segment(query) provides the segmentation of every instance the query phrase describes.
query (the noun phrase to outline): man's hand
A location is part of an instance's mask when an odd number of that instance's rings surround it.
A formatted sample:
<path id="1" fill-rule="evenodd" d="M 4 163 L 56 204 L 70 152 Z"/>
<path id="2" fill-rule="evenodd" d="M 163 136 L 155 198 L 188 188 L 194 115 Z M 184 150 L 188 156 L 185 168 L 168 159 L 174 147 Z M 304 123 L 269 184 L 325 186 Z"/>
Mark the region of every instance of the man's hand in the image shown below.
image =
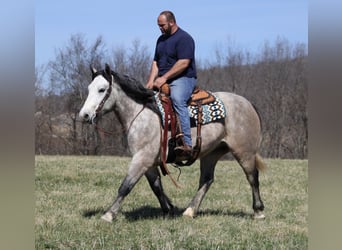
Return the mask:
<path id="1" fill-rule="evenodd" d="M 155 82 L 151 81 L 146 84 L 146 88 L 151 89 L 153 89 L 154 83 Z"/>
<path id="2" fill-rule="evenodd" d="M 153 84 L 153 87 L 155 87 L 159 89 L 160 89 L 161 86 L 165 83 L 166 83 L 167 79 L 165 77 L 161 76 L 161 77 L 156 78 Z"/>

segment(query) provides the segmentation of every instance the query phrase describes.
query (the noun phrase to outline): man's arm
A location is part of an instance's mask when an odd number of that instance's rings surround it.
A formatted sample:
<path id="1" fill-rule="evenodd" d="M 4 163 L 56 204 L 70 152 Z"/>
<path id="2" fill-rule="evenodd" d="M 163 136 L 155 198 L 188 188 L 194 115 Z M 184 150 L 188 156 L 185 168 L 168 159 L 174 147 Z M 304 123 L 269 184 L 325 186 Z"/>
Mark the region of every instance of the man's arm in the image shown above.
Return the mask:
<path id="1" fill-rule="evenodd" d="M 183 72 L 189 65 L 191 61 L 190 59 L 179 59 L 168 72 L 166 72 L 163 76 L 159 77 L 154 80 L 154 86 L 160 88 L 161 85 L 167 82 L 167 80 L 168 80 L 177 76 Z"/>
<path id="2" fill-rule="evenodd" d="M 157 62 L 155 61 L 153 61 L 151 66 L 150 75 L 148 81 L 146 85 L 147 88 L 152 89 L 154 85 L 154 82 L 157 77 L 158 73 L 158 69 Z"/>

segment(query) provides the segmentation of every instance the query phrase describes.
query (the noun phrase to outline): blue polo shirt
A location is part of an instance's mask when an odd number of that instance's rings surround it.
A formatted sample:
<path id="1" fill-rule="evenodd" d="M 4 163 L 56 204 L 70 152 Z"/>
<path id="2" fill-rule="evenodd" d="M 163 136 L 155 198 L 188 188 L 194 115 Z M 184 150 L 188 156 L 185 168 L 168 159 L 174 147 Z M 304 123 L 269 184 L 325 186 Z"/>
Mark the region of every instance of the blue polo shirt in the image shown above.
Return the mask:
<path id="1" fill-rule="evenodd" d="M 154 59 L 157 63 L 158 69 L 158 76 L 161 76 L 171 69 L 178 59 L 192 59 L 188 67 L 185 71 L 175 78 L 170 80 L 171 81 L 176 79 L 180 77 L 197 77 L 196 71 L 195 58 L 195 44 L 193 39 L 188 33 L 183 30 L 178 28 L 176 32 L 170 36 L 164 34 L 159 37 L 157 41 L 155 52 Z"/>

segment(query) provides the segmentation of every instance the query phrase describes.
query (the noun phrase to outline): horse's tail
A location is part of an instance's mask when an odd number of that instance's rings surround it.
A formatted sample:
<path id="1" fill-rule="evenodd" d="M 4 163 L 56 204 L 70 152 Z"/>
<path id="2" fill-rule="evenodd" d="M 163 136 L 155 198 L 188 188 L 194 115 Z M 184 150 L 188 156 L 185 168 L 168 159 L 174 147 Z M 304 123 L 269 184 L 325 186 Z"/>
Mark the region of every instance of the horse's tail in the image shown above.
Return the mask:
<path id="1" fill-rule="evenodd" d="M 257 153 L 256 155 L 255 162 L 256 167 L 259 171 L 263 171 L 267 169 L 267 167 L 263 160 L 261 156 Z M 262 121 L 261 116 L 257 108 L 253 103 L 252 105 L 259 119 L 260 124 L 260 128 L 262 131 Z M 260 137 L 260 141 L 259 144 L 261 143 L 262 139 L 262 137 Z"/>
<path id="2" fill-rule="evenodd" d="M 255 163 L 256 167 L 259 171 L 263 171 L 267 169 L 267 167 L 263 160 L 261 156 L 257 153 L 255 159 Z"/>

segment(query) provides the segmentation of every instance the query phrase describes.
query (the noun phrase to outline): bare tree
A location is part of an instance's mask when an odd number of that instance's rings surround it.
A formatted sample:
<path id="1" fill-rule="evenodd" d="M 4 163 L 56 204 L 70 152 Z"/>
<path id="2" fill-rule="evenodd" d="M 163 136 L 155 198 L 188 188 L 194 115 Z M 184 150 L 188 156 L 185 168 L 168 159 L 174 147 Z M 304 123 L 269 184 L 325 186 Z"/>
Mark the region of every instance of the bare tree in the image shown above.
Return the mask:
<path id="1" fill-rule="evenodd" d="M 78 115 L 79 109 L 82 103 L 86 98 L 87 86 L 91 81 L 91 77 L 89 67 L 91 65 L 98 66 L 102 64 L 105 52 L 102 37 L 98 37 L 93 44 L 89 45 L 82 34 L 72 35 L 66 47 L 56 51 L 56 58 L 49 62 L 50 91 L 51 95 L 56 95 L 55 99 L 49 97 L 49 102 L 56 101 L 51 105 L 60 106 L 53 115 L 55 119 L 59 118 L 59 129 L 61 133 L 54 135 L 59 139 L 59 143 L 63 145 L 67 152 L 73 154 L 77 154 L 90 151 L 88 147 L 90 138 L 87 137 L 91 131 L 85 132 L 82 124 L 78 122 Z M 87 141 L 87 143 L 80 144 L 79 141 Z M 66 129 L 61 129 L 62 126 Z"/>
<path id="2" fill-rule="evenodd" d="M 298 131 L 305 131 L 305 124 L 296 122 L 296 116 L 305 117 L 307 100 L 304 96 L 307 96 L 307 76 L 305 68 L 305 48 L 301 45 L 296 47 L 297 53 L 292 53 L 294 50 L 291 44 L 285 39 L 278 38 L 273 46 L 266 42 L 261 52 L 255 76 L 257 82 L 264 82 L 260 86 L 259 95 L 263 97 L 263 101 L 258 102 L 259 107 L 263 110 L 264 130 L 265 139 L 263 147 L 267 149 L 269 157 L 283 157 L 298 158 L 304 157 L 307 155 L 303 150 L 300 154 L 297 149 L 304 147 L 294 142 L 299 139 L 305 144 L 303 136 L 305 137 L 302 132 L 298 133 Z"/>
<path id="3" fill-rule="evenodd" d="M 141 41 L 137 39 L 132 42 L 131 47 L 127 49 L 123 46 L 115 48 L 113 51 L 112 61 L 113 65 L 113 70 L 119 73 L 128 75 L 131 77 L 133 77 L 139 81 L 144 84 L 148 77 L 150 64 L 151 64 L 152 57 L 147 48 L 147 46 L 141 45 Z"/>

